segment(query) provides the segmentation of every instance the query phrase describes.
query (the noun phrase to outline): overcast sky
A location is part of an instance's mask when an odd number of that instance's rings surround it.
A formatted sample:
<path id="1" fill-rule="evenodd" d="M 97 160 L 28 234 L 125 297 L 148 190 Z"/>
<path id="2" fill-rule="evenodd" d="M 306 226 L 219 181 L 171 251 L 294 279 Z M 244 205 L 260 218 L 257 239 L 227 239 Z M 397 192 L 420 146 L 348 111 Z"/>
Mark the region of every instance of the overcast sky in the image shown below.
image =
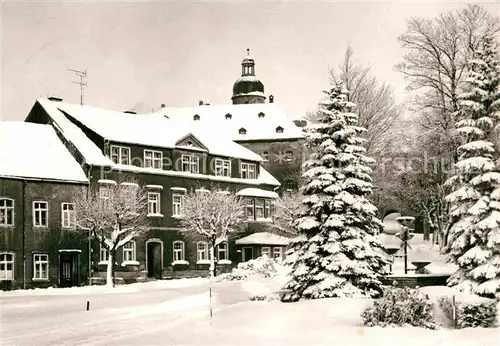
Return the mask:
<path id="1" fill-rule="evenodd" d="M 266 95 L 275 95 L 275 99 L 294 119 L 303 116 L 306 111 L 314 109 L 323 89 L 328 87 L 328 69 L 339 64 L 347 46 L 352 46 L 359 61 L 371 65 L 375 75 L 395 87 L 398 100 L 404 100 L 404 79 L 392 69 L 404 53 L 396 39 L 404 32 L 407 18 L 414 16 L 432 17 L 442 11 L 455 10 L 467 6 L 466 2 L 444 2 L 432 1 L 413 3 L 405 1 L 389 2 L 242 2 L 127 2 L 85 3 L 79 2 L 3 2 L 1 6 L 2 28 L 2 61 L 1 120 L 23 120 L 38 97 L 58 96 L 69 102 L 79 103 L 79 85 L 70 83 L 79 79 L 66 68 L 88 69 L 88 86 L 85 90 L 85 104 L 111 109 L 149 111 L 164 103 L 170 106 L 193 106 L 201 99 L 217 104 L 231 103 L 232 84 L 241 74 L 240 64 L 248 47 L 256 62 L 256 74 L 264 82 Z M 482 2 L 491 13 L 499 13 L 499 1 Z"/>

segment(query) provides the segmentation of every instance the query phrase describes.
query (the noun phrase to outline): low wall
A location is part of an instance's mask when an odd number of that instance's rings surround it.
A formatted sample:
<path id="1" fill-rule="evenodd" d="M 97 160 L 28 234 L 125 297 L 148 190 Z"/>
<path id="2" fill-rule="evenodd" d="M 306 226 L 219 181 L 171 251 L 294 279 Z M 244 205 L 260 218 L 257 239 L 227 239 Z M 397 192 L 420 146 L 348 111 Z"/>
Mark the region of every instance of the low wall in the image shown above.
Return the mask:
<path id="1" fill-rule="evenodd" d="M 385 277 L 381 282 L 385 285 L 392 285 L 396 281 L 398 287 L 410 287 L 410 288 L 430 286 L 447 286 L 447 281 L 450 275 L 436 274 L 408 274 L 406 275 L 389 275 Z"/>

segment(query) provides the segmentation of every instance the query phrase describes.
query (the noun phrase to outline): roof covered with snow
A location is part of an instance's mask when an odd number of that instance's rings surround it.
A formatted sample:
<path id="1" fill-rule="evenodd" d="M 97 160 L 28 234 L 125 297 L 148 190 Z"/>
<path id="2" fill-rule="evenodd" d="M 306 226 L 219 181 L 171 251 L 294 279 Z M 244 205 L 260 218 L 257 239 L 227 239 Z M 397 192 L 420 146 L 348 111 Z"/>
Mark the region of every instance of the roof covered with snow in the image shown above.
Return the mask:
<path id="1" fill-rule="evenodd" d="M 143 114 L 134 114 L 98 108 L 92 106 L 45 100 L 45 103 L 51 103 L 51 107 L 64 112 L 104 138 L 116 142 L 151 146 L 162 148 L 174 148 L 179 140 L 189 134 L 197 138 L 208 150 L 210 154 L 255 161 L 262 161 L 261 157 L 252 151 L 236 143 L 228 136 L 221 136 L 221 129 L 214 126 L 195 126 L 191 123 L 172 121 L 157 113 Z"/>
<path id="2" fill-rule="evenodd" d="M 237 141 L 254 140 L 269 140 L 292 139 L 303 138 L 304 134 L 301 128 L 297 126 L 284 110 L 274 103 L 261 104 L 213 105 L 203 105 L 192 107 L 168 107 L 162 108 L 156 113 L 161 118 L 165 119 L 165 116 L 174 121 L 187 122 L 191 126 L 195 125 L 202 128 L 208 127 L 213 129 L 217 129 L 218 133 L 224 133 L 229 135 L 232 139 Z M 282 133 L 276 132 L 277 127 L 284 129 Z M 246 129 L 246 134 L 240 134 L 240 129 Z M 195 115 L 199 115 L 199 120 L 195 120 Z"/>
<path id="3" fill-rule="evenodd" d="M 244 188 L 236 193 L 236 195 L 240 196 L 251 197 L 274 198 L 278 198 L 278 194 L 275 192 L 264 190 L 257 188 Z"/>
<path id="4" fill-rule="evenodd" d="M 71 182 L 87 183 L 88 181 L 81 167 L 62 143 L 51 125 L 44 125 L 25 122 L 0 122 L 0 176 L 4 177 L 51 180 Z"/>
<path id="5" fill-rule="evenodd" d="M 282 236 L 267 232 L 257 232 L 259 233 L 254 233 L 247 236 L 239 239 L 235 241 L 235 244 L 240 245 L 252 245 L 256 244 L 261 245 L 269 245 L 288 246 L 290 242 L 290 239 Z"/>
<path id="6" fill-rule="evenodd" d="M 99 166 L 108 166 L 112 165 L 111 160 L 104 155 L 98 146 L 88 138 L 86 134 L 77 126 L 70 121 L 63 112 L 60 111 L 57 107 L 58 103 L 45 99 L 38 99 L 37 102 L 42 106 L 52 119 L 56 128 L 60 131 L 64 138 L 74 145 L 82 155 L 86 163 Z"/>

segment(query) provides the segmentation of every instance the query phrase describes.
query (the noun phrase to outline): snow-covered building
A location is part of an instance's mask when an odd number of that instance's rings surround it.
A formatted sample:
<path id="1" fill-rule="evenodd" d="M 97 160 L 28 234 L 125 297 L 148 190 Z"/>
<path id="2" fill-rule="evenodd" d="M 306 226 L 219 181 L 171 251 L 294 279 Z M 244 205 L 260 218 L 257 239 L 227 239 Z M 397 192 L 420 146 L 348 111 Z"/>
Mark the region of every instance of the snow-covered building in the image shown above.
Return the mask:
<path id="1" fill-rule="evenodd" d="M 108 110 L 84 105 L 66 103 L 59 99 L 38 99 L 26 119 L 27 122 L 50 124 L 81 167 L 92 187 L 105 189 L 108 185 L 131 175 L 140 180 L 148 189 L 150 230 L 140 239 L 136 239 L 118 252 L 117 261 L 119 265 L 118 276 L 131 280 L 145 273 L 150 277 L 169 276 L 169 270 L 178 273 L 173 262 L 179 262 L 179 258 L 189 263 L 189 272 L 206 269 L 207 245 L 191 242 L 183 237 L 179 227 L 179 217 L 182 213 L 182 195 L 192 189 L 213 189 L 220 186 L 246 198 L 248 224 L 247 233 L 263 230 L 272 219 L 271 203 L 280 184 L 262 165 L 263 160 L 261 156 L 236 142 L 231 138 L 209 128 L 171 119 L 157 113 L 138 114 Z M 240 249 L 231 240 L 216 249 L 220 270 L 226 270 L 241 259 Z M 92 261 L 94 274 L 104 276 L 107 254 L 98 244 L 94 244 Z M 284 253 L 275 253 L 283 257 Z"/>
<path id="2" fill-rule="evenodd" d="M 86 175 L 80 166 L 63 144 L 52 126 L 19 122 L 0 122 L 0 288 L 7 289 L 12 287 L 35 286 L 41 287 L 57 283 L 62 286 L 78 285 L 86 280 L 88 273 L 88 245 L 86 235 L 74 233 L 74 215 L 71 201 L 74 194 L 86 188 L 89 182 Z"/>

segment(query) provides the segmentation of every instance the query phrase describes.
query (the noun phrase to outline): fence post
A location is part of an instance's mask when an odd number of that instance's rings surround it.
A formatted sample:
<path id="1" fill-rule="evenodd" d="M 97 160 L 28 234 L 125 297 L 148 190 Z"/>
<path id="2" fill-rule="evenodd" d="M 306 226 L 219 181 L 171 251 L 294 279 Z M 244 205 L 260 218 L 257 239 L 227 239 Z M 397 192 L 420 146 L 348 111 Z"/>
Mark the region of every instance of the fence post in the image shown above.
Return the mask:
<path id="1" fill-rule="evenodd" d="M 209 290 L 209 301 L 210 317 L 210 325 L 212 322 L 212 291 L 210 287 Z"/>
<path id="2" fill-rule="evenodd" d="M 453 324 L 453 328 L 456 329 L 457 325 L 456 307 L 456 302 L 455 295 L 453 295 L 452 300 L 452 312 Z"/>

